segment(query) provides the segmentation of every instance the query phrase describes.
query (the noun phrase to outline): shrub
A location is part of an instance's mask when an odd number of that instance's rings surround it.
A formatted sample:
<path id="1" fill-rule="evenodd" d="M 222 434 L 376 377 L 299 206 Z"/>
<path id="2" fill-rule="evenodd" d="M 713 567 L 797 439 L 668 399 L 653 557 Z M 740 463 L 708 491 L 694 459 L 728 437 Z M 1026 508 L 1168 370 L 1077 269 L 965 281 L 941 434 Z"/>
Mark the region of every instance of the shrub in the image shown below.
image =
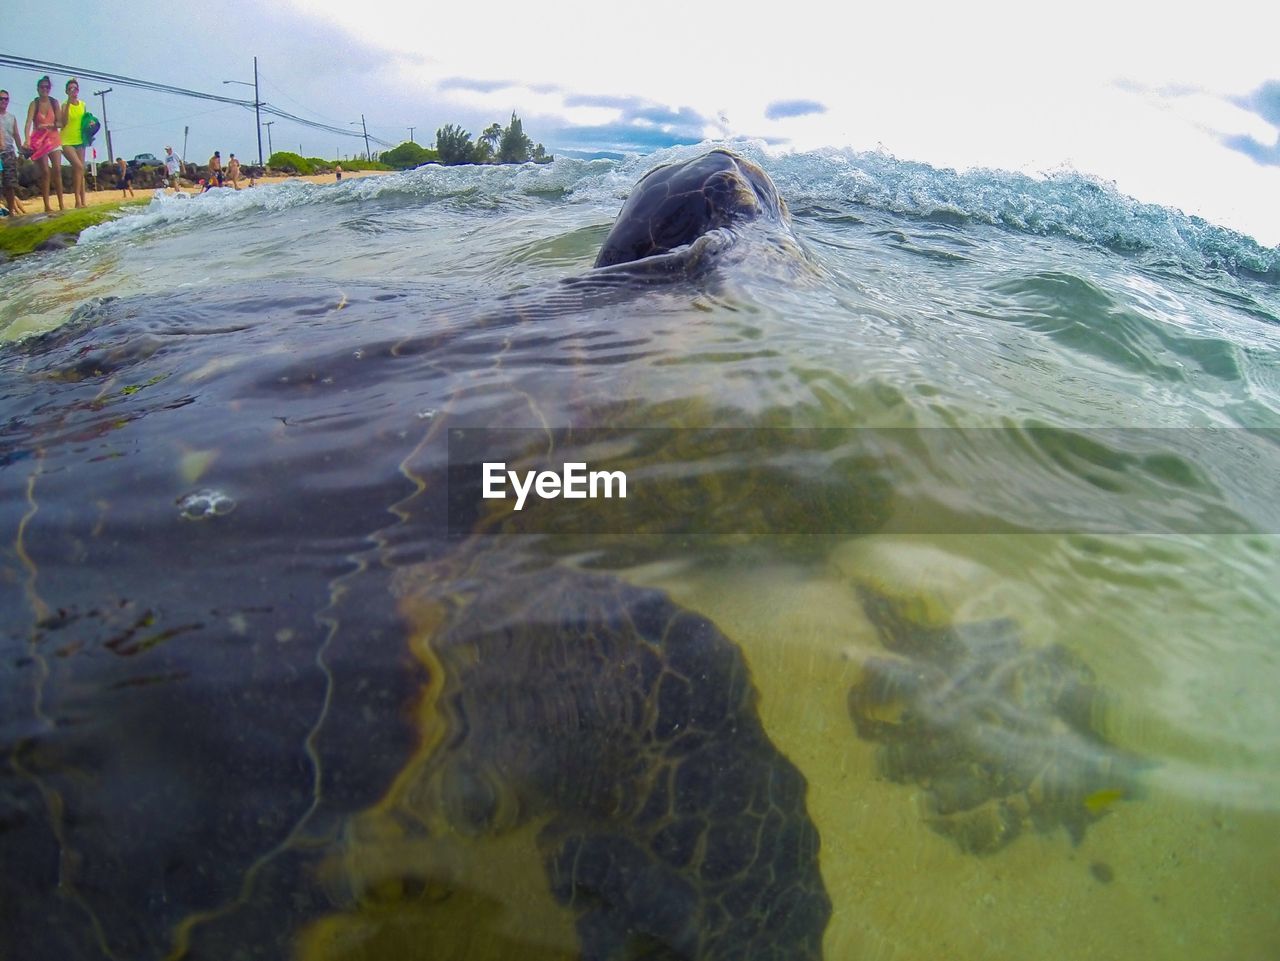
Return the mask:
<path id="1" fill-rule="evenodd" d="M 331 162 L 330 163 L 341 163 L 345 171 L 369 170 L 384 171 L 390 171 L 396 168 L 385 163 L 377 161 L 368 161 L 356 158 Z"/>
<path id="2" fill-rule="evenodd" d="M 395 169 L 411 169 L 426 163 L 439 160 L 439 154 L 435 150 L 424 148 L 414 142 L 404 142 L 391 150 L 384 152 L 379 156 L 382 164 Z"/>
<path id="3" fill-rule="evenodd" d="M 308 160 L 295 153 L 284 151 L 279 151 L 272 154 L 266 163 L 268 167 L 284 172 L 305 176 L 313 174 L 314 170 Z"/>

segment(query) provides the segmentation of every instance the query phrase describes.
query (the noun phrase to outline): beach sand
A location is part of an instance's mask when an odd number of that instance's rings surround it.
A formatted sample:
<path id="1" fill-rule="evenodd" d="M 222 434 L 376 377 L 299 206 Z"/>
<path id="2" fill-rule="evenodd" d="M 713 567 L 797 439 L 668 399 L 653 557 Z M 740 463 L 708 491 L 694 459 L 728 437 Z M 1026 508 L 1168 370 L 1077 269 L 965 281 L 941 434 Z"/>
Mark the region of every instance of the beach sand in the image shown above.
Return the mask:
<path id="1" fill-rule="evenodd" d="M 134 197 L 125 197 L 119 189 L 86 190 L 86 199 L 89 206 L 117 203 L 123 199 L 149 199 L 156 193 L 155 189 L 134 188 Z M 331 173 L 302 177 L 272 176 L 260 178 L 256 181 L 259 186 L 291 180 L 296 180 L 319 184 L 335 183 L 335 176 Z M 42 212 L 43 207 L 40 195 L 22 200 L 26 215 Z M 343 180 L 372 176 L 385 175 L 388 171 L 344 171 Z M 64 191 L 64 202 L 66 210 L 73 210 L 74 200 L 68 191 Z M 59 215 L 56 193 L 51 191 L 50 200 L 54 216 Z M 191 194 L 198 193 L 200 188 L 186 187 L 183 192 Z M 241 184 L 241 189 L 249 189 L 247 177 Z M 233 190 L 229 183 L 226 187 L 216 189 Z"/>

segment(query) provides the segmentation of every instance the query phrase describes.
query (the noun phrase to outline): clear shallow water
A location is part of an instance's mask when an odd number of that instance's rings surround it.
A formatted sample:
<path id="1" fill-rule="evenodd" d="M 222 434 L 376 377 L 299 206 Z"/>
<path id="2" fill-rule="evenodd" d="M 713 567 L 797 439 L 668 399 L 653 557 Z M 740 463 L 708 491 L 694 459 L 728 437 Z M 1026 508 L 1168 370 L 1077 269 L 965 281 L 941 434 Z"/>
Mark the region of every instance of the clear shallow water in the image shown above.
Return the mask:
<path id="1" fill-rule="evenodd" d="M 687 285 L 596 293 L 558 282 L 586 272 L 629 186 L 661 157 L 506 170 L 431 170 L 319 188 L 300 185 L 165 201 L 86 235 L 75 250 L 10 266 L 0 276 L 0 320 L 8 337 L 57 327 L 94 296 L 53 341 L 10 348 L 3 359 L 0 453 L 4 562 L 3 790 L 4 901 L 40 905 L 34 926 L 64 932 L 49 956 L 165 957 L 174 942 L 200 952 L 279 935 L 271 914 L 290 891 L 305 957 L 404 956 L 406 948 L 498 957 L 514 940 L 561 957 L 575 949 L 571 923 L 551 899 L 528 827 L 483 846 L 449 837 L 414 798 L 415 745 L 430 744 L 438 722 L 409 708 L 431 702 L 430 609 L 465 571 L 442 541 L 444 432 L 451 428 L 606 428 L 654 478 L 716 478 L 710 501 L 701 480 L 593 529 L 590 514 L 530 515 L 502 554 L 537 567 L 557 557 L 659 588 L 716 623 L 750 664 L 768 737 L 805 774 L 833 916 L 825 934 L 826 957 L 1123 957 L 1274 957 L 1280 932 L 1261 892 L 1275 889 L 1280 746 L 1275 433 L 1280 424 L 1275 250 L 1079 180 L 952 174 L 872 156 L 760 157 L 791 205 L 812 269 L 749 260 Z M 1062 645 L 1085 662 L 1106 697 L 1093 720 L 1110 745 L 1149 760 L 1125 800 L 1105 796 L 1078 845 L 1058 826 L 978 858 L 925 825 L 929 786 L 887 780 L 848 717 L 847 692 L 885 645 L 858 598 L 868 586 L 951 622 L 1013 618 L 1028 649 Z M 695 517 L 678 537 L 626 536 L 657 518 Z M 754 430 L 746 447 L 714 448 L 724 426 Z M 602 439 L 557 435 L 562 449 L 594 451 Z M 806 428 L 778 447 L 763 429 Z M 1021 752 L 1042 759 L 1055 741 L 1048 734 Z M 235 506 L 213 518 L 189 519 L 213 503 Z M 639 431 L 669 438 L 655 455 Z"/>

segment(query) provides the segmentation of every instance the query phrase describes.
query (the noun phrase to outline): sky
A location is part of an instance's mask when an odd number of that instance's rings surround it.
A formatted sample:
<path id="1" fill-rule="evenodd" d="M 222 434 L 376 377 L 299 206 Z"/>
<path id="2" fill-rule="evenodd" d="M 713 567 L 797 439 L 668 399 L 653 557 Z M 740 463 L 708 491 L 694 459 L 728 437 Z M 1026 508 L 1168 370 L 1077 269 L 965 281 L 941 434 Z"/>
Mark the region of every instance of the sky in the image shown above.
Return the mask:
<path id="1" fill-rule="evenodd" d="M 1280 4 L 1235 0 L 1202 5 L 1090 0 L 1053 6 L 1006 2 L 845 5 L 794 0 L 768 7 L 645 0 L 641 3 L 415 2 L 396 0 L 282 0 L 211 18 L 177 15 L 171 2 L 132 0 L 126 8 L 98 5 L 75 14 L 77 29 L 50 29 L 48 18 L 11 18 L 0 35 L 0 52 L 252 100 L 251 80 L 257 56 L 262 100 L 291 113 L 352 131 L 347 138 L 277 119 L 263 134 L 263 145 L 329 158 L 363 152 L 362 116 L 371 136 L 394 145 L 410 138 L 431 147 L 438 127 L 457 122 L 473 134 L 518 112 L 528 134 L 558 156 L 616 155 L 711 139 L 759 138 L 778 151 L 847 147 L 958 169 L 985 167 L 1035 174 L 1073 170 L 1108 181 L 1139 200 L 1171 206 L 1250 235 L 1267 246 L 1280 244 Z M 161 153 L 170 144 L 199 162 L 218 149 L 252 161 L 258 155 L 252 110 L 113 86 L 106 105 L 116 154 Z M 37 76 L 30 71 L 0 66 L 0 80 L 23 117 Z M 100 82 L 84 82 L 86 98 L 98 114 Z"/>

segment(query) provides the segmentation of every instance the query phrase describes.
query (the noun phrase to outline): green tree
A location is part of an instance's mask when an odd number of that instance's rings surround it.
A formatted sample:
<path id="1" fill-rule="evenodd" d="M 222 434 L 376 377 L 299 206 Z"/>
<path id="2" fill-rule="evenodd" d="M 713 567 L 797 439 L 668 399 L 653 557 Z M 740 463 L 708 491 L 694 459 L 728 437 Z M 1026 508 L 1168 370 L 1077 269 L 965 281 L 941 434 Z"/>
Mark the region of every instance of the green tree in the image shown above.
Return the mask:
<path id="1" fill-rule="evenodd" d="M 473 162 L 477 164 L 489 164 L 494 162 L 494 155 L 492 146 L 487 140 L 482 138 L 475 143 L 473 150 Z"/>
<path id="2" fill-rule="evenodd" d="M 530 159 L 531 139 L 524 134 L 522 124 L 517 115 L 513 112 L 510 125 L 503 131 L 498 151 L 498 159 L 500 163 L 524 163 Z"/>
<path id="3" fill-rule="evenodd" d="M 500 124 L 495 122 L 485 129 L 482 133 L 479 138 L 481 142 L 487 143 L 491 155 L 496 154 L 503 135 L 503 129 Z"/>
<path id="4" fill-rule="evenodd" d="M 537 143 L 533 148 L 530 159 L 534 162 L 539 164 L 552 162 L 555 156 L 547 154 L 544 147 L 541 143 Z"/>
<path id="5" fill-rule="evenodd" d="M 411 169 L 421 165 L 439 159 L 436 151 L 424 148 L 415 143 L 406 141 L 391 150 L 383 152 L 379 158 L 381 162 L 396 169 Z"/>
<path id="6" fill-rule="evenodd" d="M 457 125 L 449 124 L 437 131 L 436 140 L 436 148 L 441 164 L 464 164 L 474 162 L 474 148 L 471 141 L 471 134 Z"/>

